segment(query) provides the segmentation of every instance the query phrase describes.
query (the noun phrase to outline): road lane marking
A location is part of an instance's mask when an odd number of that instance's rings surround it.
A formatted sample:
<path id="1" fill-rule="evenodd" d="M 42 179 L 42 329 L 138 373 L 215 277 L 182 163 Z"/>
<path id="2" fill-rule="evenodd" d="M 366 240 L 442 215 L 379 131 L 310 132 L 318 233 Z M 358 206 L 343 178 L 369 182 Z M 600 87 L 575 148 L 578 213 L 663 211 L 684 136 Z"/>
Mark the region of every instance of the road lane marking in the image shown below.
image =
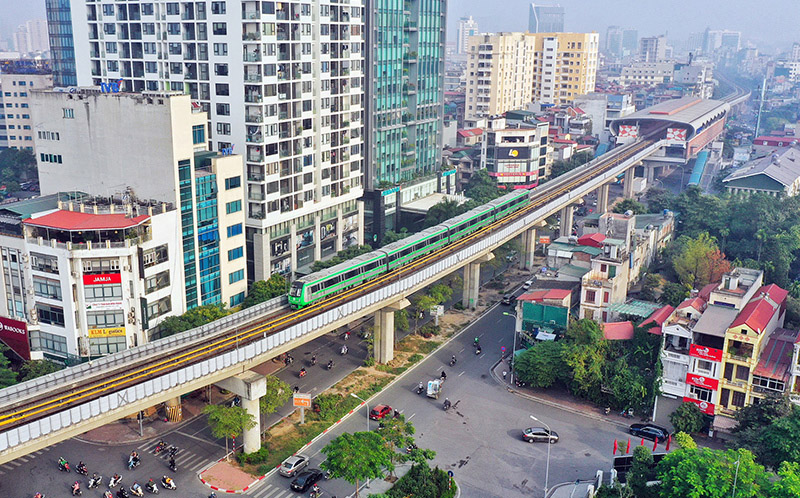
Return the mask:
<path id="1" fill-rule="evenodd" d="M 483 358 L 484 357 L 486 353 L 482 353 L 479 357 L 479 358 Z"/>
<path id="2" fill-rule="evenodd" d="M 465 350 L 465 348 L 462 348 L 459 352 L 459 353 L 463 353 Z"/>
<path id="3" fill-rule="evenodd" d="M 500 338 L 498 342 L 501 343 L 506 339 L 504 338 Z"/>
<path id="4" fill-rule="evenodd" d="M 462 376 L 465 372 L 466 371 L 462 371 L 458 376 L 458 377 Z"/>
<path id="5" fill-rule="evenodd" d="M 415 413 L 411 415 L 407 418 L 407 421 L 409 421 L 417 414 Z"/>

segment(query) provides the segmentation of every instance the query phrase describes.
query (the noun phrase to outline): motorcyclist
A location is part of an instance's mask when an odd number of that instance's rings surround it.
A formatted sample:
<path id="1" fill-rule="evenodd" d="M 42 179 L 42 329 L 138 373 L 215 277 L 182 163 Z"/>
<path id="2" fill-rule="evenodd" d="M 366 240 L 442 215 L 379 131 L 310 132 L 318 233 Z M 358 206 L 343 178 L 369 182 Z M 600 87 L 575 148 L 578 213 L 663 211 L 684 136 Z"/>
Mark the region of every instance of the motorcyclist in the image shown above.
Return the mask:
<path id="1" fill-rule="evenodd" d="M 88 472 L 85 464 L 81 461 L 80 461 L 76 469 L 77 469 L 77 471 L 82 473 L 86 473 Z"/>
<path id="2" fill-rule="evenodd" d="M 169 477 L 167 476 L 163 476 L 162 479 L 162 483 L 165 487 L 169 487 L 170 488 L 174 486 L 173 480 Z"/>
<path id="3" fill-rule="evenodd" d="M 445 371 L 443 370 L 441 374 L 441 380 L 444 381 L 445 381 L 447 376 Z"/>
<path id="4" fill-rule="evenodd" d="M 103 498 L 113 498 L 113 495 L 110 490 L 106 490 L 103 494 Z"/>
<path id="5" fill-rule="evenodd" d="M 73 496 L 80 494 L 80 483 L 79 481 L 75 481 L 75 482 L 72 486 L 72 492 Z"/>
<path id="6" fill-rule="evenodd" d="M 455 364 L 457 360 L 456 361 L 456 356 L 454 355 L 452 355 L 451 360 L 451 364 Z"/>
<path id="7" fill-rule="evenodd" d="M 312 367 L 314 365 L 315 365 L 317 360 L 316 355 L 312 355 L 311 362 Z"/>
<path id="8" fill-rule="evenodd" d="M 119 474 L 115 473 L 110 481 L 109 485 L 113 487 L 118 483 L 121 481 L 121 477 Z"/>
<path id="9" fill-rule="evenodd" d="M 131 488 L 134 492 L 138 494 L 142 492 L 141 486 L 137 483 L 139 482 L 134 482 Z"/>
<path id="10" fill-rule="evenodd" d="M 124 487 L 119 490 L 118 489 L 117 496 L 119 498 L 128 498 L 128 493 L 125 489 Z"/>
<path id="11" fill-rule="evenodd" d="M 304 377 L 306 374 L 307 373 L 305 368 L 301 368 L 299 375 L 300 377 Z"/>
<path id="12" fill-rule="evenodd" d="M 169 468 L 175 472 L 177 471 L 176 463 L 174 457 L 171 457 L 169 461 Z"/>
<path id="13" fill-rule="evenodd" d="M 420 393 L 424 391 L 424 386 L 423 382 L 420 381 L 417 389 L 418 391 L 418 393 Z"/>
<path id="14" fill-rule="evenodd" d="M 151 477 L 147 483 L 146 482 L 146 487 L 148 490 L 149 491 L 153 491 L 151 490 L 155 489 L 156 484 Z"/>
<path id="15" fill-rule="evenodd" d="M 443 404 L 445 410 L 446 410 L 450 408 L 451 404 L 448 398 L 446 398 Z"/>
<path id="16" fill-rule="evenodd" d="M 474 339 L 474 344 L 476 347 L 479 343 L 479 339 L 480 338 L 476 337 Z"/>
<path id="17" fill-rule="evenodd" d="M 346 345 L 343 345 L 341 349 L 341 354 L 343 355 L 347 353 L 348 351 L 348 349 Z"/>
<path id="18" fill-rule="evenodd" d="M 156 447 L 156 453 L 157 453 L 166 449 L 167 444 L 166 443 L 163 439 L 159 441 Z"/>
<path id="19" fill-rule="evenodd" d="M 34 496 L 33 498 L 44 498 L 44 495 L 41 493 L 37 492 Z"/>
<path id="20" fill-rule="evenodd" d="M 329 360 L 327 367 L 329 370 L 333 368 L 334 364 L 334 362 L 333 360 Z"/>
<path id="21" fill-rule="evenodd" d="M 94 471 L 92 478 L 90 479 L 89 486 L 91 487 L 94 485 L 99 485 L 100 476 L 95 472 Z"/>
<path id="22" fill-rule="evenodd" d="M 68 464 L 67 460 L 62 457 L 59 457 L 59 461 L 58 462 L 59 468 L 63 470 L 66 469 Z"/>

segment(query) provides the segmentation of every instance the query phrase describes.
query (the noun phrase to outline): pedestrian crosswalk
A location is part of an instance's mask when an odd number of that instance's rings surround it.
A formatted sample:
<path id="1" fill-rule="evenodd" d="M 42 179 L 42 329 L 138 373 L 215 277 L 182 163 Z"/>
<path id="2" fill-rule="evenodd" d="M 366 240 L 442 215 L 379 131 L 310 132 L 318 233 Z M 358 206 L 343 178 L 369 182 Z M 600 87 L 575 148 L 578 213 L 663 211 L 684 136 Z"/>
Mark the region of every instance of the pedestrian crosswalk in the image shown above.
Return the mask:
<path id="1" fill-rule="evenodd" d="M 249 489 L 244 496 L 247 498 L 285 498 L 302 496 L 290 489 L 289 486 L 291 479 L 274 476 L 272 482 L 268 479 L 266 479 L 252 488 L 254 489 Z M 331 493 L 325 487 L 325 483 L 319 483 L 321 490 L 321 496 L 331 498 Z"/>
<path id="2" fill-rule="evenodd" d="M 204 466 L 212 462 L 207 458 L 183 449 L 179 449 L 175 456 L 175 461 L 177 468 L 181 471 L 197 472 Z M 140 444 L 136 449 L 143 453 L 154 453 L 155 449 L 158 444 L 158 440 L 152 440 Z M 164 458 L 165 461 L 169 461 L 169 454 L 166 450 L 159 453 L 158 456 Z"/>
<path id="3" fill-rule="evenodd" d="M 52 450 L 58 447 L 62 443 L 58 443 L 53 445 L 31 453 L 25 456 L 16 459 L 0 466 L 0 476 L 7 474 L 14 471 L 19 467 L 47 453 L 52 452 Z M 53 458 L 57 458 L 57 456 Z"/>

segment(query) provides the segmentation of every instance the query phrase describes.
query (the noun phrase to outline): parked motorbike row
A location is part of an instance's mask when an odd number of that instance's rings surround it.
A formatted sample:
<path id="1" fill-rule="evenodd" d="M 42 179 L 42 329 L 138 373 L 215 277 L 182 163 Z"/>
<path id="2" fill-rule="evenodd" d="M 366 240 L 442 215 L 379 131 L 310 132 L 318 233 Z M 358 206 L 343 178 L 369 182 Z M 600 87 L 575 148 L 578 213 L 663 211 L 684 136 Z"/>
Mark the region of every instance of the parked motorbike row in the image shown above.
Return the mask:
<path id="1" fill-rule="evenodd" d="M 152 494 L 158 494 L 159 488 L 158 482 L 151 479 L 142 486 L 135 482 L 128 488 L 121 484 L 123 477 L 115 473 L 108 481 L 108 489 L 103 494 L 103 498 L 128 498 L 132 495 L 138 497 L 143 497 L 145 491 Z M 156 446 L 155 455 L 164 452 L 170 456 L 169 465 L 173 472 L 178 470 L 174 458 L 178 451 L 177 447 L 168 445 L 162 441 Z M 87 489 L 99 488 L 103 482 L 103 476 L 94 471 L 88 482 Z M 165 474 L 160 481 L 160 485 L 165 489 L 176 490 L 177 486 L 174 480 Z M 140 464 L 139 454 L 135 451 L 129 456 L 127 466 L 129 471 L 135 468 Z M 72 496 L 82 496 L 82 481 L 76 481 L 70 485 Z M 58 466 L 59 471 L 68 473 L 72 470 L 70 465 L 66 459 L 59 457 Z M 81 462 L 74 468 L 77 474 L 88 476 L 89 471 L 85 463 Z M 37 493 L 33 498 L 44 498 L 43 493 Z M 118 486 L 120 487 L 114 494 L 111 490 Z"/>

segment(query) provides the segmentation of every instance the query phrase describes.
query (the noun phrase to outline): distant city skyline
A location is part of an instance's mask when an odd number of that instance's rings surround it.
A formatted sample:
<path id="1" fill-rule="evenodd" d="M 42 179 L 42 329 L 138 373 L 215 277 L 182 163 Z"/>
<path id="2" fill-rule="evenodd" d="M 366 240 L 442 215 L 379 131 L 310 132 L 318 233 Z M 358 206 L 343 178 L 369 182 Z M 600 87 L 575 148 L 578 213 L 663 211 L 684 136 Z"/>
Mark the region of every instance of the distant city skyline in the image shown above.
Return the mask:
<path id="1" fill-rule="evenodd" d="M 800 32 L 796 29 L 800 22 L 800 10 L 794 0 L 775 0 L 769 3 L 769 11 L 765 10 L 766 5 L 748 0 L 709 0 L 702 2 L 687 0 L 675 0 L 668 2 L 639 2 L 632 0 L 604 0 L 602 4 L 585 0 L 557 0 L 545 2 L 535 2 L 545 5 L 559 4 L 565 8 L 565 30 L 572 32 L 599 32 L 603 37 L 609 24 L 637 29 L 640 36 L 652 36 L 666 34 L 669 39 L 685 39 L 692 33 L 704 31 L 706 27 L 741 31 L 743 43 L 751 41 L 765 50 L 776 49 L 789 49 L 792 43 L 800 40 Z M 448 41 L 454 41 L 457 20 L 463 16 L 473 16 L 483 32 L 524 31 L 528 28 L 528 12 L 531 1 L 521 0 L 504 0 L 502 10 L 497 4 L 480 0 L 448 0 Z M 771 13 L 780 12 L 779 16 L 764 15 L 766 11 Z M 694 13 L 693 17 L 679 12 Z"/>

